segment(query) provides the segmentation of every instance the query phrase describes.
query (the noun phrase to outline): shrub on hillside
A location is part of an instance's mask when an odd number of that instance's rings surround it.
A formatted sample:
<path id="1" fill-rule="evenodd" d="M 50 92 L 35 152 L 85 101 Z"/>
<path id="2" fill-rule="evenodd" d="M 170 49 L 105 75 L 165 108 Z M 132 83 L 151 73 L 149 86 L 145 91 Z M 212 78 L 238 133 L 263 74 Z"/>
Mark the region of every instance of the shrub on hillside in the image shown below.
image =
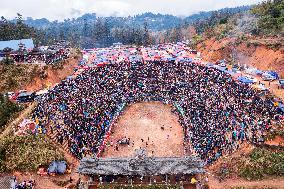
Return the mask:
<path id="1" fill-rule="evenodd" d="M 5 58 L 1 61 L 0 62 L 1 64 L 6 65 L 14 64 L 14 60 L 11 58 Z"/>
<path id="2" fill-rule="evenodd" d="M 54 160 L 63 160 L 64 158 L 63 154 L 58 150 L 42 136 L 36 136 L 30 135 L 32 136 L 25 136 L 21 137 L 13 136 L 9 136 L 5 138 L 0 141 L 0 172 L 23 171 L 35 171 L 41 166 L 47 166 Z"/>
<path id="3" fill-rule="evenodd" d="M 19 112 L 22 108 L 18 105 L 17 104 L 12 102 L 6 97 L 5 98 L 3 94 L 0 94 L 0 129 L 5 125 L 14 113 Z"/>
<path id="4" fill-rule="evenodd" d="M 269 150 L 265 149 L 257 148 L 250 153 L 249 158 L 244 162 L 239 164 L 243 166 L 239 169 L 240 176 L 250 180 L 253 179 L 260 179 L 264 177 L 265 176 L 283 176 L 284 174 L 284 152 L 274 151 Z"/>
<path id="5" fill-rule="evenodd" d="M 13 91 L 21 89 L 29 83 L 33 81 L 36 76 L 37 78 L 40 74 L 41 66 L 32 64 L 18 64 L 2 65 L 0 64 L 0 91 L 3 92 Z"/>

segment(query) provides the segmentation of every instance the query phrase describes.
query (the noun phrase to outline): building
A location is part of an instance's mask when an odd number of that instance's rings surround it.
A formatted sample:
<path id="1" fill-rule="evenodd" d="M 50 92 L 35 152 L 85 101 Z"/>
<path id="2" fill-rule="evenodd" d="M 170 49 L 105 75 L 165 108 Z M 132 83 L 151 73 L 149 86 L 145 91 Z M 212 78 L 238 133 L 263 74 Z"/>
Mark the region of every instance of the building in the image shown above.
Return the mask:
<path id="1" fill-rule="evenodd" d="M 194 156 L 182 157 L 147 157 L 145 149 L 138 149 L 134 157 L 126 158 L 83 158 L 78 169 L 78 173 L 89 177 L 88 186 L 89 189 L 97 189 L 99 185 L 130 185 L 128 186 L 137 185 L 150 185 L 154 184 L 171 185 L 178 184 L 183 185 L 184 188 L 189 189 L 194 189 L 195 185 L 190 182 L 193 177 L 197 178 L 201 174 L 205 173 L 204 167 L 205 163 L 199 158 Z"/>
<path id="2" fill-rule="evenodd" d="M 1 51 L 7 47 L 13 49 L 13 50 L 17 50 L 21 47 L 22 48 L 24 48 L 28 50 L 32 50 L 34 47 L 33 39 L 20 39 L 18 40 L 1 41 L 0 42 L 0 51 Z"/>

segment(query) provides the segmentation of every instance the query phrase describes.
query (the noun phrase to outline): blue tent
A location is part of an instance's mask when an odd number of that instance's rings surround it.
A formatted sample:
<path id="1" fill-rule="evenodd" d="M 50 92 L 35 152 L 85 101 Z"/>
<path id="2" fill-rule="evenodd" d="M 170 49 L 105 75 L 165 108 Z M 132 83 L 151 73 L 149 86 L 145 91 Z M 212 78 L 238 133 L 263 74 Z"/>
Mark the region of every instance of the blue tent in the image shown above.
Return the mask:
<path id="1" fill-rule="evenodd" d="M 207 63 L 207 65 L 205 65 L 209 68 L 214 66 L 214 64 L 212 63 Z"/>
<path id="2" fill-rule="evenodd" d="M 86 60 L 81 60 L 79 63 L 79 65 L 85 65 L 86 64 Z"/>
<path id="3" fill-rule="evenodd" d="M 278 108 L 278 112 L 284 114 L 284 104 L 280 103 L 279 102 Z"/>
<path id="4" fill-rule="evenodd" d="M 257 70 L 256 69 L 255 74 L 259 75 L 263 74 L 263 71 L 259 70 Z"/>
<path id="5" fill-rule="evenodd" d="M 66 170 L 67 166 L 67 163 L 64 161 L 53 161 L 49 166 L 48 171 L 49 175 L 51 173 L 61 174 L 64 174 Z"/>
<path id="6" fill-rule="evenodd" d="M 232 77 L 234 74 L 234 72 L 227 70 L 225 70 L 224 73 L 230 74 Z"/>
<path id="7" fill-rule="evenodd" d="M 191 58 L 187 58 L 184 60 L 191 62 L 194 60 Z"/>
<path id="8" fill-rule="evenodd" d="M 238 81 L 240 81 L 242 83 L 249 84 L 253 83 L 253 80 L 251 80 L 246 77 L 242 77 L 244 76 L 240 77 L 239 76 Z"/>
<path id="9" fill-rule="evenodd" d="M 218 66 L 217 69 L 223 72 L 227 71 L 227 68 L 226 67 L 222 67 Z"/>
<path id="10" fill-rule="evenodd" d="M 168 61 L 175 61 L 177 59 L 175 58 L 167 58 Z"/>
<path id="11" fill-rule="evenodd" d="M 270 75 L 276 78 L 277 79 L 279 79 L 279 76 L 277 72 L 273 71 L 269 71 L 265 72 L 265 73 Z"/>

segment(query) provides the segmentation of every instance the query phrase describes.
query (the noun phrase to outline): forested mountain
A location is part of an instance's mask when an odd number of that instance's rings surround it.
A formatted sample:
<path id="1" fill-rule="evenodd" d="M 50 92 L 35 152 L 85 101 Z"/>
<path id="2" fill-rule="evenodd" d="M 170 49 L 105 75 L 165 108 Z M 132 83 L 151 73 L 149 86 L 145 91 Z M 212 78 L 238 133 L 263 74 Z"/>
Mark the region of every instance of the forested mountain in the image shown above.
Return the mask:
<path id="1" fill-rule="evenodd" d="M 70 41 L 72 45 L 83 48 L 102 47 L 109 46 L 115 42 L 121 42 L 124 44 L 146 45 L 167 42 L 175 42 L 191 38 L 192 36 L 188 34 L 191 33 L 200 34 L 205 32 L 210 33 L 211 29 L 220 24 L 231 26 L 232 23 L 226 24 L 231 21 L 232 17 L 236 18 L 234 22 L 238 22 L 245 15 L 252 12 L 255 17 L 264 17 L 262 14 L 268 15 L 269 11 L 263 12 L 261 6 L 265 6 L 262 4 L 255 7 L 253 6 L 245 6 L 233 8 L 227 8 L 216 11 L 202 12 L 184 18 L 171 15 L 155 14 L 149 12 L 133 16 L 123 17 L 98 17 L 95 13 L 89 14 L 85 14 L 77 18 L 67 19 L 61 22 L 57 21 L 50 21 L 44 18 L 40 19 L 27 18 L 25 21 L 21 19 L 22 27 L 24 26 L 29 29 L 31 34 L 27 36 L 35 38 L 43 44 L 51 44 L 58 40 L 66 40 Z M 21 31 L 17 29 L 19 25 L 19 18 L 18 18 L 8 23 L 16 27 L 16 30 Z M 7 19 L 3 18 L 0 28 L 1 31 L 6 31 L 3 23 Z M 277 9 L 273 14 L 272 17 L 278 14 L 281 5 L 279 5 Z M 10 38 L 1 37 L 0 40 L 5 40 Z M 229 27 L 225 27 L 226 28 L 225 35 Z M 281 20 L 277 20 L 277 22 L 281 22 Z M 280 2 L 284 1 L 278 0 Z"/>
<path id="2" fill-rule="evenodd" d="M 258 18 L 259 16 L 258 25 L 258 29 L 260 34 L 277 35 L 281 34 L 284 35 L 284 1 L 282 0 L 269 0 L 264 2 L 257 6 L 253 7 L 252 11 L 251 12 L 257 16 Z"/>
<path id="3" fill-rule="evenodd" d="M 44 37 L 44 32 L 31 27 L 24 23 L 23 19 L 21 14 L 17 14 L 17 16 L 15 20 L 13 22 L 9 21 L 2 16 L 0 20 L 0 40 L 10 40 L 19 39 L 32 38 L 34 39 L 36 43 L 40 43 L 40 42 Z"/>
<path id="4" fill-rule="evenodd" d="M 52 22 L 44 18 L 40 19 L 27 18 L 24 23 L 29 26 L 45 32 L 42 38 L 42 44 L 47 44 L 55 42 L 53 41 L 62 39 L 69 40 L 75 46 L 79 46 L 85 48 L 108 46 L 115 42 L 121 42 L 125 44 L 135 44 L 140 45 L 161 42 L 156 40 L 153 34 L 161 32 L 164 33 L 174 28 L 181 29 L 186 27 L 195 22 L 209 19 L 212 15 L 221 14 L 232 14 L 249 10 L 252 6 L 241 6 L 243 7 L 227 8 L 216 11 L 202 12 L 183 18 L 171 15 L 155 14 L 149 12 L 133 16 L 123 17 L 98 17 L 95 13 L 89 14 L 85 14 L 82 16 L 75 19 L 67 19 L 62 22 L 56 21 Z M 182 39 L 178 32 L 171 34 L 171 40 L 177 41 Z M 15 24 L 18 20 L 13 20 Z"/>
<path id="5" fill-rule="evenodd" d="M 216 12 L 210 17 L 206 19 L 195 21 L 197 22 L 192 23 L 198 34 L 203 34 L 203 37 L 217 37 L 217 39 L 228 37 L 236 37 L 238 38 L 244 35 L 248 35 L 262 37 L 262 38 L 271 37 L 279 38 L 284 37 L 284 0 L 268 0 L 256 5 L 251 7 L 250 11 L 245 11 L 236 13 L 220 12 Z"/>
<path id="6" fill-rule="evenodd" d="M 243 7 L 227 8 L 221 9 L 217 11 L 202 12 L 183 18 L 171 15 L 156 14 L 149 12 L 133 16 L 123 17 L 100 17 L 100 19 L 109 20 L 107 21 L 111 22 L 113 27 L 119 27 L 119 26 L 123 27 L 128 25 L 137 27 L 142 26 L 146 22 L 148 23 L 149 29 L 155 31 L 159 31 L 169 29 L 184 24 L 192 23 L 198 20 L 206 19 L 217 13 L 223 14 L 224 13 L 232 14 L 245 11 L 250 10 L 251 6 L 241 6 Z M 56 21 L 51 22 L 45 18 L 39 19 L 35 19 L 28 17 L 24 22 L 28 25 L 40 29 L 44 29 L 49 27 L 52 25 L 60 25 L 65 23 L 71 27 L 76 26 L 82 24 L 88 24 L 89 26 L 99 19 L 95 13 L 89 13 L 81 16 L 75 19 L 67 19 L 62 22 Z"/>

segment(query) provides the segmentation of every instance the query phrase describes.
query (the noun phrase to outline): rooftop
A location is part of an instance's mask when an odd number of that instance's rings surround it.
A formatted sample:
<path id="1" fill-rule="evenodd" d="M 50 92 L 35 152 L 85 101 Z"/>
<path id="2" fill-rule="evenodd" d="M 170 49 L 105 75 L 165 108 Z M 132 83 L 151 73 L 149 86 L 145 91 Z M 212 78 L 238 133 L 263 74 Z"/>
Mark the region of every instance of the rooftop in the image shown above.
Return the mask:
<path id="1" fill-rule="evenodd" d="M 141 149 L 136 151 L 135 157 L 129 158 L 83 158 L 80 163 L 78 170 L 79 174 L 92 175 L 115 175 L 134 176 L 138 175 L 142 176 L 151 175 L 192 175 L 201 173 L 205 172 L 203 168 L 205 164 L 200 158 L 194 156 L 186 157 L 150 157 L 146 156 L 145 149 Z"/>

